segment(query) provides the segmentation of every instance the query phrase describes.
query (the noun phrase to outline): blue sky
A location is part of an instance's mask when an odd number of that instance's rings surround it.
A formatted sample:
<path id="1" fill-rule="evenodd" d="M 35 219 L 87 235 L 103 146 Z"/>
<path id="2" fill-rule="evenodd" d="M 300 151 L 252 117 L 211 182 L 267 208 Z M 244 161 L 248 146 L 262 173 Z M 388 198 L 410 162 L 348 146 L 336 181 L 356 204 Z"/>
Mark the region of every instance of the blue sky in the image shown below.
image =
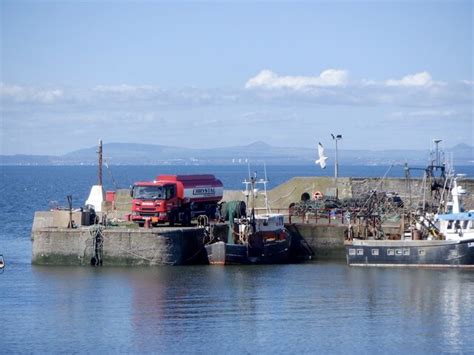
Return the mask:
<path id="1" fill-rule="evenodd" d="M 431 138 L 443 138 L 447 147 L 463 142 L 473 145 L 473 3 L 469 1 L 363 1 L 261 2 L 61 1 L 18 1 L 2 0 L 1 5 L 1 154 L 59 154 L 94 144 L 100 136 L 105 142 L 137 142 L 192 147 L 216 147 L 250 143 L 257 140 L 280 146 L 316 146 L 318 141 L 331 145 L 329 134 L 333 132 L 344 134 L 343 147 L 376 149 L 429 148 Z"/>

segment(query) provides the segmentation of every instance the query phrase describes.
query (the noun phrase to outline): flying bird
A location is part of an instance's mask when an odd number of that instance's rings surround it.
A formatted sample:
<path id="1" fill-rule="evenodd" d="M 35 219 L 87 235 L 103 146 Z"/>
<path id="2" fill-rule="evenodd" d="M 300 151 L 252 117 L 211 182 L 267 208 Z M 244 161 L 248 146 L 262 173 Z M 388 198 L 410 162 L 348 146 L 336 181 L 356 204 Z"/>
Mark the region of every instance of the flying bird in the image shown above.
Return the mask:
<path id="1" fill-rule="evenodd" d="M 319 164 L 323 170 L 324 169 L 326 168 L 326 160 L 328 159 L 324 154 L 324 148 L 323 146 L 319 141 L 318 146 L 318 151 L 319 159 L 315 161 L 315 164 Z"/>

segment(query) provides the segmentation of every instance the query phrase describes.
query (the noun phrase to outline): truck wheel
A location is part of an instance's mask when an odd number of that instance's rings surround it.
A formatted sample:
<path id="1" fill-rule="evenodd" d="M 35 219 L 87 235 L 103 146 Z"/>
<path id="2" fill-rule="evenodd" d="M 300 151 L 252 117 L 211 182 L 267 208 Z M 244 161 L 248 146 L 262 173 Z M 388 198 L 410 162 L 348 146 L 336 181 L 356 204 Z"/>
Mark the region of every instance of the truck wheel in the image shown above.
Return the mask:
<path id="1" fill-rule="evenodd" d="M 174 226 L 175 222 L 175 213 L 171 212 L 170 213 L 168 217 L 169 219 L 169 226 L 172 227 Z"/>
<path id="2" fill-rule="evenodd" d="M 144 227 L 144 222 L 137 222 L 139 227 Z"/>

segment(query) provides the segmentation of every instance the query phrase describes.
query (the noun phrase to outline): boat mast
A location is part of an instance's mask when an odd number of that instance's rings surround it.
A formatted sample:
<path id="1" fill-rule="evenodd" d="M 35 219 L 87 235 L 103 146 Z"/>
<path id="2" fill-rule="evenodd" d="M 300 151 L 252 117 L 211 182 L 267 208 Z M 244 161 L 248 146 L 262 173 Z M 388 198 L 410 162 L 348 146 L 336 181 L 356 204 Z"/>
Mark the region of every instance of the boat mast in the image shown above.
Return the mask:
<path id="1" fill-rule="evenodd" d="M 268 179 L 267 178 L 266 164 L 264 162 L 264 171 L 265 179 L 260 181 L 264 186 L 264 197 L 266 213 L 268 214 L 272 212 L 271 211 L 268 201 L 267 188 Z"/>
<path id="2" fill-rule="evenodd" d="M 422 207 L 422 209 L 423 215 L 426 211 L 426 199 L 427 181 L 427 174 L 425 170 L 423 177 L 422 183 L 423 187 L 422 186 L 423 190 Z"/>
<path id="3" fill-rule="evenodd" d="M 335 194 L 336 200 L 338 197 L 338 179 L 339 171 L 338 152 L 338 140 L 342 140 L 342 135 L 340 134 L 336 134 L 336 135 L 331 133 L 332 138 L 335 142 L 335 157 L 334 174 Z"/>
<path id="4" fill-rule="evenodd" d="M 253 227 L 252 233 L 255 233 L 256 232 L 255 213 L 255 200 L 257 191 L 256 190 L 256 173 L 255 171 L 254 176 L 251 177 L 250 182 L 252 198 L 251 209 L 251 221 L 252 229 Z"/>
<path id="5" fill-rule="evenodd" d="M 245 186 L 245 191 L 243 192 L 246 198 L 246 210 L 249 211 L 250 207 L 249 200 L 250 202 L 250 195 L 251 191 L 253 194 L 253 189 L 251 185 L 251 181 L 250 164 L 248 161 L 248 180 L 246 179 L 244 179 L 243 183 Z M 252 192 L 251 190 L 252 188 Z"/>
<path id="6" fill-rule="evenodd" d="M 98 185 L 102 186 L 103 184 L 103 177 L 102 173 L 103 169 L 103 157 L 102 140 L 99 140 L 98 159 Z"/>

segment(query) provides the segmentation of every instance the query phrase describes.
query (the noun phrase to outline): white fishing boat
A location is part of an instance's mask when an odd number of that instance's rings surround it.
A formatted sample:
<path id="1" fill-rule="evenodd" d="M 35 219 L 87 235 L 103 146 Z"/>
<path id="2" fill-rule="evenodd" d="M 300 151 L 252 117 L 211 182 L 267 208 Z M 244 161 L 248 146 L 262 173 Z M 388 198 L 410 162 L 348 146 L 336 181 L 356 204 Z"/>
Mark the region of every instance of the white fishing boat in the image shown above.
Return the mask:
<path id="1" fill-rule="evenodd" d="M 474 211 L 464 211 L 462 198 L 467 192 L 457 183 L 462 176 L 455 176 L 453 172 L 448 172 L 445 177 L 445 165 L 433 164 L 425 170 L 425 179 L 427 175 L 434 177 L 433 172 L 437 169 L 441 171 L 441 180 L 435 180 L 429 185 L 431 189 L 442 187 L 439 197 L 438 213 L 431 213 L 425 210 L 411 226 L 398 238 L 394 240 L 376 236 L 359 238 L 351 236 L 345 243 L 347 263 L 352 266 L 396 266 L 419 267 L 449 267 L 474 268 Z M 450 201 L 446 203 L 443 202 L 450 193 Z M 423 201 L 423 209 L 425 209 L 425 201 Z M 379 235 L 384 235 L 383 231 Z"/>
<path id="2" fill-rule="evenodd" d="M 414 238 L 416 230 L 403 239 L 399 240 L 389 240 L 383 239 L 377 240 L 359 239 L 355 238 L 345 243 L 347 261 L 350 266 L 400 266 L 451 267 L 474 268 L 474 211 L 464 211 L 461 206 L 459 196 L 460 187 L 452 188 L 453 206 L 458 206 L 459 210 L 455 208 L 450 212 L 436 215 L 433 221 L 431 232 L 427 239 Z M 429 219 L 425 219 L 422 223 L 427 223 Z"/>
<path id="3" fill-rule="evenodd" d="M 466 241 L 470 242 L 474 242 L 474 210 L 466 211 L 464 210 L 462 200 L 463 196 L 466 195 L 466 190 L 462 188 L 462 186 L 458 185 L 458 180 L 456 177 L 453 181 L 453 185 L 451 190 L 452 202 L 447 205 L 447 212 L 435 215 L 435 220 L 439 226 L 439 230 L 446 240 L 450 240 L 462 242 Z"/>

